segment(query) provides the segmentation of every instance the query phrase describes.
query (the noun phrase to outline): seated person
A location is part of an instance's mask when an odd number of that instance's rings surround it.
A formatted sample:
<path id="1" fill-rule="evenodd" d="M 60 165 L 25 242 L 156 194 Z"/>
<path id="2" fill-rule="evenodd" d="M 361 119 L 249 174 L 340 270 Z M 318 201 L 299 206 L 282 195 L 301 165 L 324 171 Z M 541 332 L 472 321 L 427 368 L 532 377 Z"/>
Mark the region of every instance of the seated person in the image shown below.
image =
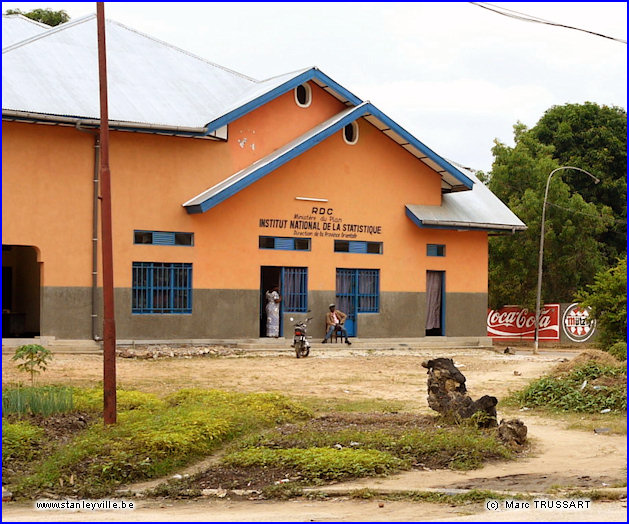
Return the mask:
<path id="1" fill-rule="evenodd" d="M 322 342 L 325 343 L 330 339 L 333 333 L 337 330 L 341 332 L 341 338 L 345 337 L 346 344 L 351 345 L 348 339 L 347 332 L 342 325 L 347 317 L 343 312 L 335 309 L 335 304 L 330 304 L 329 309 L 331 310 L 326 315 L 326 326 L 327 332 Z"/>

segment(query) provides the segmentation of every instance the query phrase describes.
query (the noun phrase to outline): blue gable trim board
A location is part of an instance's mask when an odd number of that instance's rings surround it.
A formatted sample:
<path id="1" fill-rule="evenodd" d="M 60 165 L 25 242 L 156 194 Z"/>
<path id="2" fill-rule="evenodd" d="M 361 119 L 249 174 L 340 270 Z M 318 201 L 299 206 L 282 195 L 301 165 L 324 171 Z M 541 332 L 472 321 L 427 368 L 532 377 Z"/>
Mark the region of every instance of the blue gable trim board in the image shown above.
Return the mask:
<path id="1" fill-rule="evenodd" d="M 310 80 L 316 80 L 335 91 L 346 98 L 347 102 L 358 107 L 363 101 L 357 97 L 316 68 L 313 68 L 300 74 L 281 85 L 245 104 L 208 123 L 206 127 L 206 133 L 208 134 L 223 126 L 228 124 L 283 94 Z"/>
<path id="2" fill-rule="evenodd" d="M 430 150 L 419 141 L 368 102 L 364 102 L 358 106 L 333 117 L 328 125 L 321 125 L 318 131 L 313 130 L 268 156 L 269 161 L 254 169 L 250 166 L 233 175 L 234 183 L 226 183 L 224 188 L 215 192 L 208 190 L 208 195 L 206 199 L 201 198 L 203 193 L 187 202 L 184 206 L 189 214 L 203 213 L 237 193 L 294 158 L 307 151 L 358 118 L 368 115 L 372 115 L 385 124 L 422 152 L 429 151 L 432 159 L 459 180 L 470 190 L 474 182 L 464 175 L 456 168 Z M 238 175 L 247 171 L 251 171 L 240 178 Z M 256 163 L 262 163 L 263 159 Z"/>
<path id="3" fill-rule="evenodd" d="M 333 123 L 319 131 L 311 134 L 291 147 L 285 147 L 283 151 L 270 154 L 276 157 L 237 181 L 199 203 L 191 205 L 184 205 L 189 214 L 202 213 L 208 210 L 232 196 L 299 155 L 310 149 L 361 116 L 367 113 L 367 105 L 365 103 L 347 112 L 345 116 L 337 120 Z"/>

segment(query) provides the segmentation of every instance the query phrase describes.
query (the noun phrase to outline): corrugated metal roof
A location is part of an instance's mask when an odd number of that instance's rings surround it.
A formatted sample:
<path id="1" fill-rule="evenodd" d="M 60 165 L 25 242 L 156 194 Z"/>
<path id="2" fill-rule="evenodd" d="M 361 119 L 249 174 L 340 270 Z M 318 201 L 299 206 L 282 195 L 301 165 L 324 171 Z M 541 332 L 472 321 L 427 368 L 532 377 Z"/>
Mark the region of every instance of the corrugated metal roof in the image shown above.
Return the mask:
<path id="1" fill-rule="evenodd" d="M 207 61 L 108 19 L 106 27 L 109 92 L 109 116 L 112 121 L 186 128 L 203 128 L 209 115 L 219 113 L 249 89 L 258 85 L 255 80 Z M 95 14 L 59 26 L 39 35 L 3 49 L 3 110 L 9 110 L 93 119 L 99 119 L 97 32 Z"/>
<path id="2" fill-rule="evenodd" d="M 518 231 L 527 229 L 527 227 L 520 219 L 471 172 L 459 166 L 474 182 L 474 188 L 470 191 L 443 194 L 441 206 L 416 205 L 406 204 L 407 216 L 420 227 L 435 228 L 492 230 L 497 231 Z"/>
<path id="3" fill-rule="evenodd" d="M 42 33 L 50 29 L 51 26 L 38 22 L 19 14 L 13 15 L 2 15 L 2 47 L 4 48 L 31 37 Z"/>

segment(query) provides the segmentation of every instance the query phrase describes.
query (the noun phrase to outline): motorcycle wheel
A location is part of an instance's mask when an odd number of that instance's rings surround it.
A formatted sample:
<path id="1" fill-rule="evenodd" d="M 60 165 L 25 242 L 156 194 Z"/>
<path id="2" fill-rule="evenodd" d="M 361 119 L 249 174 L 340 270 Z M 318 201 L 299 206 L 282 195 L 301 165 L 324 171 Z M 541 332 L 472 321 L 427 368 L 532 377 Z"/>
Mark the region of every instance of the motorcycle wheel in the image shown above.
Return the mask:
<path id="1" fill-rule="evenodd" d="M 296 358 L 300 358 L 302 353 L 302 347 L 303 343 L 299 341 L 295 343 L 295 348 Z"/>
<path id="2" fill-rule="evenodd" d="M 310 346 L 304 346 L 301 351 L 301 356 L 305 358 L 306 357 L 309 355 L 310 348 L 308 347 Z"/>

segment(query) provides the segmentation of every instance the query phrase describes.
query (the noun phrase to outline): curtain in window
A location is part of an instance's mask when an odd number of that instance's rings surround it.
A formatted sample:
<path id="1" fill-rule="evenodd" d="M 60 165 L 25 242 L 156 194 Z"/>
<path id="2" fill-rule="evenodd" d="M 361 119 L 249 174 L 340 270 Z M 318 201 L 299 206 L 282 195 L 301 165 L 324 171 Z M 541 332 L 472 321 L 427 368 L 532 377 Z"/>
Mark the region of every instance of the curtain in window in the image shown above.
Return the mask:
<path id="1" fill-rule="evenodd" d="M 378 270 L 362 270 L 358 272 L 358 299 L 359 297 L 358 308 L 359 312 L 378 312 Z"/>
<path id="2" fill-rule="evenodd" d="M 426 330 L 438 328 L 441 328 L 441 312 L 442 290 L 442 273 L 435 271 L 427 271 L 426 276 L 426 295 L 427 309 Z"/>
<path id="3" fill-rule="evenodd" d="M 307 268 L 284 268 L 283 275 L 283 288 L 281 292 L 283 299 L 284 311 L 291 312 L 303 312 L 307 311 Z"/>

